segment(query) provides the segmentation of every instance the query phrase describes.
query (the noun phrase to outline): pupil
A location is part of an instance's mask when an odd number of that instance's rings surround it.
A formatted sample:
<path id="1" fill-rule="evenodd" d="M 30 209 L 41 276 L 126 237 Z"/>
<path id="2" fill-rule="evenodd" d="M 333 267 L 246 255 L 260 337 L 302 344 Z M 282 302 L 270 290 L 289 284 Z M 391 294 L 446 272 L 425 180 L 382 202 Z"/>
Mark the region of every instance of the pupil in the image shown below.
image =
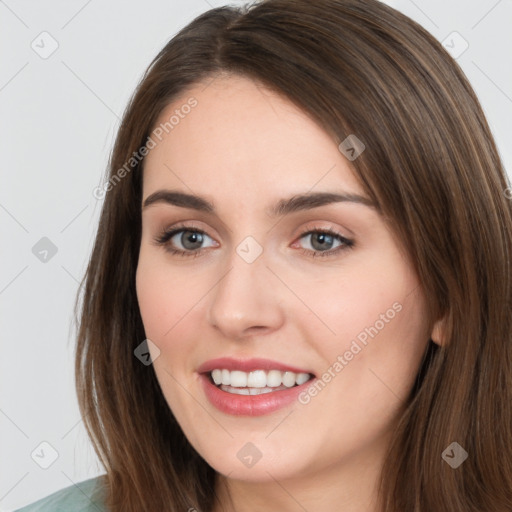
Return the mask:
<path id="1" fill-rule="evenodd" d="M 202 242 L 202 233 L 187 231 L 189 232 L 184 232 L 182 236 L 182 240 L 181 240 L 184 247 L 188 249 L 194 249 L 198 248 L 193 244 L 197 244 L 200 246 Z M 186 233 L 190 233 L 187 236 Z M 192 246 L 189 245 L 192 244 Z"/>
<path id="2" fill-rule="evenodd" d="M 325 233 L 314 233 L 312 239 L 312 245 L 315 250 L 319 250 L 326 249 L 326 244 L 331 246 L 333 239 L 334 238 L 330 235 Z M 316 248 L 315 245 L 317 243 L 320 243 L 319 244 Z M 318 242 L 317 241 L 318 238 Z"/>

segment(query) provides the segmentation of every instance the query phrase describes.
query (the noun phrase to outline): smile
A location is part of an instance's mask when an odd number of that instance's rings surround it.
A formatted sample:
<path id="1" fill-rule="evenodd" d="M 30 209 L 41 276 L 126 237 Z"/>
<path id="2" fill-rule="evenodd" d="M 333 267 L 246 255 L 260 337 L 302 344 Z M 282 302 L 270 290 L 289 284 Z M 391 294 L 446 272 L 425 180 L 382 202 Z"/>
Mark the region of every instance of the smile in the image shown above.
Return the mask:
<path id="1" fill-rule="evenodd" d="M 295 386 L 299 386 L 305 383 L 313 377 L 308 373 L 298 373 L 290 371 L 271 370 L 267 371 L 263 370 L 257 370 L 248 372 L 237 370 L 231 371 L 227 369 L 213 369 L 210 375 L 213 383 L 223 391 L 230 393 L 242 395 L 257 395 L 284 390 Z"/>
<path id="2" fill-rule="evenodd" d="M 226 414 L 237 416 L 259 416 L 271 413 L 294 404 L 301 406 L 298 396 L 317 379 L 311 368 L 295 366 L 275 360 L 260 358 L 243 359 L 238 357 L 221 357 L 204 362 L 196 370 L 205 398 L 219 411 Z"/>

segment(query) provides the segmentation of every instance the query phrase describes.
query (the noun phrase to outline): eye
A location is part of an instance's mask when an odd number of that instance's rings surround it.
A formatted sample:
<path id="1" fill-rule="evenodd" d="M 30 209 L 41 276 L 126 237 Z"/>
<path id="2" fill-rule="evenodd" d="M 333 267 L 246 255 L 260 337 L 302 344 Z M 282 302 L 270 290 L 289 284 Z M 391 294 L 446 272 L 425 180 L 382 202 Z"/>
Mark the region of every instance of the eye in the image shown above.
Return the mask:
<path id="1" fill-rule="evenodd" d="M 219 245 L 203 231 L 192 226 L 179 226 L 169 230 L 165 230 L 154 239 L 156 244 L 159 245 L 165 246 L 165 250 L 173 254 L 185 256 L 196 256 L 200 254 L 205 247 L 201 245 L 208 239 L 214 243 L 209 246 L 214 246 Z"/>
<path id="2" fill-rule="evenodd" d="M 315 257 L 320 256 L 320 257 L 333 256 L 341 251 L 349 249 L 354 246 L 354 241 L 347 238 L 333 230 L 321 228 L 314 228 L 305 232 L 300 236 L 299 240 L 304 239 L 308 240 L 308 245 L 312 248 L 302 248 L 301 252 Z"/>

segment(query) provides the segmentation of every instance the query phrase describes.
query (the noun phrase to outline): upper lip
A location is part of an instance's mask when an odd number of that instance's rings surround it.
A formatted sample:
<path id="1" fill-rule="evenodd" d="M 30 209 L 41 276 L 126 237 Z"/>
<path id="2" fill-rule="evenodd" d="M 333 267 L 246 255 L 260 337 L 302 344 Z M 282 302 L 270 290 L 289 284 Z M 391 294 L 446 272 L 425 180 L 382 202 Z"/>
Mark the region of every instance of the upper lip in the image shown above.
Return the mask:
<path id="1" fill-rule="evenodd" d="M 215 369 L 240 370 L 238 371 L 250 372 L 256 370 L 273 370 L 288 371 L 296 373 L 314 373 L 309 370 L 300 368 L 269 359 L 259 358 L 244 359 L 227 357 L 222 357 L 207 361 L 199 366 L 197 370 L 198 373 L 208 373 Z"/>

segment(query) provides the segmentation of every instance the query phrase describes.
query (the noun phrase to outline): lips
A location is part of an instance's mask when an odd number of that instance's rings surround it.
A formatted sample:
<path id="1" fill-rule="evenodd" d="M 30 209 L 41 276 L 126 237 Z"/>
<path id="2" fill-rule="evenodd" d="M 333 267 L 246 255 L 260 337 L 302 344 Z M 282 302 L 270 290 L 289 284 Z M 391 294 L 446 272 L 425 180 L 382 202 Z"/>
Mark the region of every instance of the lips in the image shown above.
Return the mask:
<path id="1" fill-rule="evenodd" d="M 268 371 L 273 370 L 288 371 L 296 373 L 308 373 L 315 374 L 309 369 L 303 369 L 276 361 L 260 358 L 253 358 L 247 360 L 223 357 L 207 361 L 200 366 L 196 371 L 201 374 L 210 372 L 215 369 L 240 370 L 240 371 L 249 372 L 257 370 L 264 370 Z"/>
<path id="2" fill-rule="evenodd" d="M 196 370 L 199 374 L 203 390 L 210 403 L 223 413 L 238 416 L 258 416 L 271 413 L 287 406 L 297 400 L 298 396 L 315 378 L 314 374 L 309 369 L 297 367 L 271 360 L 258 358 L 247 360 L 228 358 L 219 358 L 205 362 Z M 276 371 L 285 372 L 292 372 L 296 374 L 309 374 L 311 378 L 307 381 L 292 387 L 280 386 L 272 389 L 268 388 L 256 388 L 240 387 L 236 389 L 230 386 L 215 385 L 211 376 L 212 371 L 221 369 L 236 372 L 254 372 L 261 370 L 268 372 Z"/>

